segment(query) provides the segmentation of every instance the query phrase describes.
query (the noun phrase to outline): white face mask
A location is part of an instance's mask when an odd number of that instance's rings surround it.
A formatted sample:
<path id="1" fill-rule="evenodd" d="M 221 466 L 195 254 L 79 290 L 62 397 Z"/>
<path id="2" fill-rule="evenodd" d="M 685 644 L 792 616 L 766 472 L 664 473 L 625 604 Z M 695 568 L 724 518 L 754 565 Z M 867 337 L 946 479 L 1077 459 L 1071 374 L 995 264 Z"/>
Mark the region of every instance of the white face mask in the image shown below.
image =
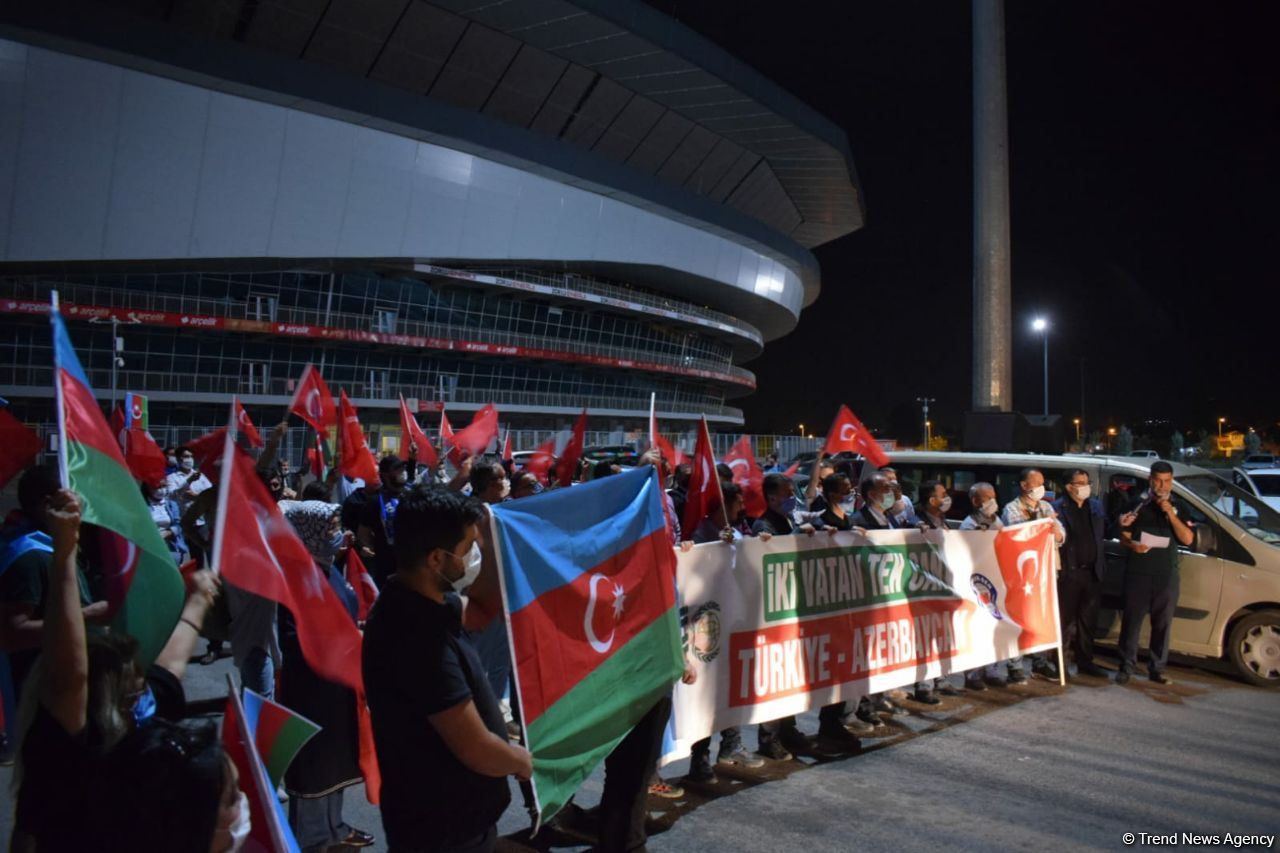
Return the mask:
<path id="1" fill-rule="evenodd" d="M 228 853 L 237 853 L 244 845 L 251 831 L 251 820 L 249 803 L 245 793 L 240 790 L 238 800 L 238 816 L 235 823 L 228 828 L 231 839 L 231 845 L 227 849 Z"/>
<path id="2" fill-rule="evenodd" d="M 1069 486 L 1073 493 L 1074 497 L 1081 501 L 1086 500 L 1091 496 L 1091 487 L 1088 483 L 1082 485 L 1075 485 Z"/>
<path id="3" fill-rule="evenodd" d="M 999 507 L 997 501 L 993 498 L 989 498 L 981 505 L 980 509 L 983 514 L 988 517 L 994 517 L 998 512 Z"/>
<path id="4" fill-rule="evenodd" d="M 938 508 L 942 513 L 948 512 L 952 505 L 952 499 L 949 495 L 942 498 L 941 502 L 939 503 Z"/>
<path id="5" fill-rule="evenodd" d="M 194 467 L 194 459 L 191 457 L 187 457 L 183 456 L 179 461 L 180 468 L 185 471 L 191 471 Z"/>
<path id="6" fill-rule="evenodd" d="M 462 592 L 471 586 L 475 581 L 480 573 L 482 564 L 482 554 L 478 542 L 473 542 L 472 548 L 464 558 L 464 574 L 459 578 L 450 582 L 447 577 L 442 578 L 457 592 Z"/>
<path id="7" fill-rule="evenodd" d="M 500 499 L 505 500 L 510 495 L 511 485 L 510 480 L 503 478 L 499 496 Z"/>
<path id="8" fill-rule="evenodd" d="M 1041 501 L 1045 494 L 1045 490 L 1043 486 L 1037 486 L 1026 493 L 1026 497 L 1030 500 L 1037 503 Z"/>

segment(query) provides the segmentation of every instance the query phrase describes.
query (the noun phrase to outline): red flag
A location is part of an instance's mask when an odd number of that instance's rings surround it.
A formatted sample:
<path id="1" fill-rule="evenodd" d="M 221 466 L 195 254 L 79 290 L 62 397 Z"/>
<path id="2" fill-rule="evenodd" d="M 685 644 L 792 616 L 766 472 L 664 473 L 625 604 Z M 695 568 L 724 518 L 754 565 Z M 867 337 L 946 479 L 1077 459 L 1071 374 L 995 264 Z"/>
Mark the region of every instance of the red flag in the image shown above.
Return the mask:
<path id="1" fill-rule="evenodd" d="M 227 431 L 226 427 L 219 427 L 211 432 L 187 443 L 185 447 L 192 452 L 196 468 L 200 470 L 213 483 L 219 482 L 221 459 L 225 444 Z"/>
<path id="2" fill-rule="evenodd" d="M 510 434 L 510 429 L 508 428 L 505 434 L 502 447 L 501 458 L 504 461 L 509 461 L 513 459 L 513 447 Z"/>
<path id="3" fill-rule="evenodd" d="M 498 412 L 492 403 L 482 407 L 473 417 L 469 425 L 453 435 L 453 444 L 473 456 L 482 455 L 487 449 L 491 441 L 498 433 Z"/>
<path id="4" fill-rule="evenodd" d="M 524 470 L 534 473 L 538 480 L 545 485 L 547 481 L 548 475 L 555 462 L 555 448 L 556 440 L 554 435 L 535 449 L 524 465 Z"/>
<path id="5" fill-rule="evenodd" d="M 723 507 L 723 499 L 720 487 L 720 482 L 708 429 L 704 417 L 701 421 L 693 458 L 692 468 L 682 523 L 684 535 L 690 537 L 704 519 L 718 508 Z"/>
<path id="6" fill-rule="evenodd" d="M 126 418 L 122 407 L 116 406 L 112 411 L 109 420 L 109 424 L 112 434 L 120 444 L 123 451 L 124 443 L 124 432 L 126 428 Z"/>
<path id="7" fill-rule="evenodd" d="M 763 488 L 763 474 L 753 455 L 749 436 L 743 435 L 722 460 L 733 471 L 733 482 L 741 488 L 743 493 L 745 510 L 748 516 L 755 518 L 762 516 L 767 508 Z"/>
<path id="8" fill-rule="evenodd" d="M 442 408 L 440 431 L 441 449 L 446 452 L 447 458 L 455 468 L 460 468 L 462 461 L 462 452 L 454 443 L 455 435 L 445 413 Z"/>
<path id="9" fill-rule="evenodd" d="M 799 468 L 800 464 L 799 460 L 797 460 L 782 473 L 789 478 L 794 477 Z"/>
<path id="10" fill-rule="evenodd" d="M 328 439 L 332 434 L 337 422 L 337 414 L 333 399 L 327 386 L 320 374 L 312 365 L 308 364 L 298 384 L 289 408 L 290 412 L 296 414 L 309 424 L 321 435 Z"/>
<path id="11" fill-rule="evenodd" d="M 341 456 L 338 468 L 347 476 L 363 480 L 366 484 L 377 482 L 379 478 L 377 465 L 368 446 L 358 418 L 357 410 L 341 390 L 339 403 L 341 418 Z"/>
<path id="12" fill-rule="evenodd" d="M 287 822 L 256 745 L 254 734 L 249 729 L 239 695 L 233 684 L 229 684 L 228 697 L 224 712 L 222 739 L 225 752 L 237 769 L 241 788 L 245 791 L 250 811 L 250 833 L 244 849 L 280 853 L 298 849 L 297 843 Z"/>
<path id="13" fill-rule="evenodd" d="M 1056 598 L 1057 586 L 1055 580 L 1058 556 L 1054 524 L 1045 521 L 1017 525 L 1000 530 L 996 535 L 994 549 L 1006 590 L 1005 611 L 1010 620 L 1022 629 L 1018 639 L 1019 649 L 1060 643 L 1059 611 Z"/>
<path id="14" fill-rule="evenodd" d="M 345 571 L 347 581 L 355 591 L 358 603 L 358 613 L 357 620 L 362 623 L 366 621 L 370 610 L 377 598 L 379 591 L 358 554 L 357 549 L 353 547 L 347 551 Z"/>
<path id="15" fill-rule="evenodd" d="M 137 426 L 124 430 L 124 457 L 133 478 L 155 489 L 164 482 L 166 475 L 166 458 L 162 450 L 149 433 Z"/>
<path id="16" fill-rule="evenodd" d="M 572 434 L 561 455 L 556 468 L 557 478 L 560 486 L 568 486 L 572 481 L 584 448 L 585 429 L 587 414 L 585 407 L 575 423 Z"/>
<path id="17" fill-rule="evenodd" d="M 325 457 L 322 438 L 319 434 L 315 434 L 314 447 L 306 449 L 304 456 L 308 466 L 312 474 L 318 479 L 324 479 Z"/>
<path id="18" fill-rule="evenodd" d="M 853 451 L 858 453 L 878 468 L 889 464 L 889 458 L 872 434 L 862 424 L 846 405 L 842 405 L 832 423 L 824 450 L 824 454 L 833 454 L 844 451 Z"/>
<path id="19" fill-rule="evenodd" d="M 649 420 L 649 438 L 650 448 L 658 448 L 664 459 L 673 469 L 687 460 L 687 456 L 680 450 L 672 446 L 659 432 L 656 414 L 656 395 L 651 395 L 651 404 Z"/>
<path id="20" fill-rule="evenodd" d="M 252 447 L 261 448 L 265 445 L 259 433 L 237 397 L 235 403 L 235 414 L 238 431 L 243 435 Z"/>
<path id="21" fill-rule="evenodd" d="M 295 618 L 299 644 L 309 666 L 323 678 L 356 690 L 361 747 L 360 764 L 366 780 L 366 795 L 372 804 L 377 802 L 380 781 L 374 754 L 366 749 L 373 743 L 365 706 L 361 669 L 362 634 L 257 475 L 252 458 L 228 441 L 223 454 L 224 478 L 220 494 L 214 542 L 213 565 L 229 583 L 285 606 Z"/>
<path id="22" fill-rule="evenodd" d="M 410 412 L 402 395 L 399 402 L 400 416 L 402 433 L 398 455 L 403 460 L 408 460 L 410 453 L 410 443 L 415 445 L 417 460 L 433 471 L 438 464 L 438 455 L 418 423 L 414 414 Z"/>
<path id="23" fill-rule="evenodd" d="M 0 490 L 14 477 L 34 461 L 42 446 L 38 434 L 18 420 L 5 408 L 0 408 Z"/>

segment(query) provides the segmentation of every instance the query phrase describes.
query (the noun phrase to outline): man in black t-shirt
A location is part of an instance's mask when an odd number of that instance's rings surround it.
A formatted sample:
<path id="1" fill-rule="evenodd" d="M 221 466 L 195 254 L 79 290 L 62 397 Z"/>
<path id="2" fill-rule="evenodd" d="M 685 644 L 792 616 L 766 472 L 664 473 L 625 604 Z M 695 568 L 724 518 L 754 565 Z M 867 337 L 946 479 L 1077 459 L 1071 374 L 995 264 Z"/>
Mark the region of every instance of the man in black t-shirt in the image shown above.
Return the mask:
<path id="1" fill-rule="evenodd" d="M 384 585 L 365 628 L 362 665 L 382 781 L 381 814 L 391 851 L 490 851 L 495 843 L 497 821 L 509 804 L 508 774 L 527 781 L 533 772 L 530 752 L 508 741 L 503 717 L 472 644 L 461 626 L 462 605 L 454 590 L 463 581 L 480 533 L 481 510 L 471 499 L 443 488 L 419 484 L 400 494 L 396 518 L 396 574 Z"/>
<path id="2" fill-rule="evenodd" d="M 1150 615 L 1150 644 L 1149 676 L 1151 681 L 1166 685 L 1173 682 L 1163 673 L 1168 657 L 1170 632 L 1179 592 L 1178 565 L 1178 545 L 1189 546 L 1194 542 L 1194 534 L 1185 517 L 1171 500 L 1174 479 L 1172 467 L 1168 462 L 1158 461 L 1151 466 L 1148 491 L 1134 510 L 1121 515 L 1119 519 L 1121 543 L 1128 551 L 1124 582 L 1124 606 L 1119 644 L 1122 661 L 1116 680 L 1119 685 L 1128 682 L 1136 666 L 1139 634 L 1143 618 Z"/>

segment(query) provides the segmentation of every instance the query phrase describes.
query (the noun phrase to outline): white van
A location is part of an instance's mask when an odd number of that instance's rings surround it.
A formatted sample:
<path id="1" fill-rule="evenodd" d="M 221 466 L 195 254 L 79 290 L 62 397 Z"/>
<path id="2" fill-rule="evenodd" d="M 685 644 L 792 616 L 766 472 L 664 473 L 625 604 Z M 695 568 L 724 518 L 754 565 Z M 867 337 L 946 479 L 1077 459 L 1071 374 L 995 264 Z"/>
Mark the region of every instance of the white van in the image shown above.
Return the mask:
<path id="1" fill-rule="evenodd" d="M 1241 678 L 1255 685 L 1280 687 L 1280 514 L 1261 499 L 1205 469 L 1171 461 L 1175 476 L 1175 495 L 1188 508 L 1197 532 L 1191 548 L 1180 548 L 1180 593 L 1172 629 L 1171 650 L 1186 655 L 1229 660 Z M 968 489 L 977 480 L 993 483 L 1002 506 L 1017 496 L 1020 470 L 1033 466 L 1044 473 L 1047 501 L 1060 496 L 1069 471 L 1078 467 L 1089 472 L 1096 494 L 1111 518 L 1146 488 L 1151 462 L 1127 457 L 904 451 L 893 453 L 891 465 L 897 470 L 906 495 L 913 499 L 920 484 L 933 478 L 943 483 L 954 500 L 948 516 L 955 527 L 970 512 Z M 1125 553 L 1114 538 L 1107 542 L 1108 570 L 1103 582 L 1097 637 L 1108 642 L 1118 641 Z M 1147 643 L 1149 627 L 1144 625 L 1141 642 Z"/>

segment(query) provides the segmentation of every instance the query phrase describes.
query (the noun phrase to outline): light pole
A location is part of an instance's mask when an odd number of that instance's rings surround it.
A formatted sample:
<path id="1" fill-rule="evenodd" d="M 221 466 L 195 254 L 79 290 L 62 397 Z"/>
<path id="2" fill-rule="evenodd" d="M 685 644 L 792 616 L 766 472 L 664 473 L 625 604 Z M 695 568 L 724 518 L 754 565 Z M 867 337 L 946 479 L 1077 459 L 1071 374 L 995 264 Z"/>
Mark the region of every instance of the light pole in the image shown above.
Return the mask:
<path id="1" fill-rule="evenodd" d="M 1043 349 L 1044 353 L 1043 366 L 1043 414 L 1047 418 L 1049 411 L 1048 366 L 1048 321 L 1042 317 L 1036 317 L 1031 324 L 1034 331 L 1041 333 L 1043 340 Z"/>
<path id="2" fill-rule="evenodd" d="M 1075 418 L 1073 421 L 1075 427 L 1077 439 L 1078 444 L 1082 441 L 1082 423 L 1081 418 Z"/>
<path id="3" fill-rule="evenodd" d="M 1218 439 L 1221 440 L 1223 435 L 1223 426 L 1226 420 L 1224 417 L 1220 417 L 1217 419 L 1218 427 Z"/>
<path id="4" fill-rule="evenodd" d="M 925 421 L 926 433 L 926 445 L 925 449 L 928 450 L 931 448 L 931 422 L 927 420 Z"/>
<path id="5" fill-rule="evenodd" d="M 919 397 L 915 400 L 922 404 L 923 414 L 923 418 L 926 430 L 926 442 L 925 449 L 929 450 L 929 435 L 930 431 L 929 414 L 929 406 L 931 402 L 936 402 L 936 398 Z"/>
<path id="6" fill-rule="evenodd" d="M 1110 454 L 1112 447 L 1112 439 L 1116 436 L 1117 432 L 1116 428 L 1112 427 L 1107 428 L 1107 433 L 1108 439 L 1107 444 L 1108 454 Z"/>
<path id="7" fill-rule="evenodd" d="M 798 425 L 799 429 L 799 433 L 802 438 L 805 434 L 805 428 L 803 422 Z"/>

